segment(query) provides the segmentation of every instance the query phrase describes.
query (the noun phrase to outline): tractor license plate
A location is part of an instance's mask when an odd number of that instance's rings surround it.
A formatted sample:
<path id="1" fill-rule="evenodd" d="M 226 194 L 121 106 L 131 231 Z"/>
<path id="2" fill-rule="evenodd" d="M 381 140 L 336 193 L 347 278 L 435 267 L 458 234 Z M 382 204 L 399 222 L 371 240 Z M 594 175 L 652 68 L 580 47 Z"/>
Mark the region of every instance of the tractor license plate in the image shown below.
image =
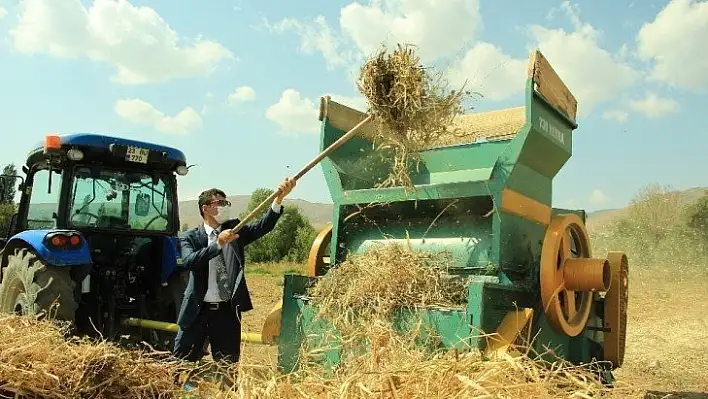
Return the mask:
<path id="1" fill-rule="evenodd" d="M 149 150 L 143 148 L 132 146 L 128 146 L 126 154 L 126 161 L 141 163 L 145 164 L 148 160 Z"/>

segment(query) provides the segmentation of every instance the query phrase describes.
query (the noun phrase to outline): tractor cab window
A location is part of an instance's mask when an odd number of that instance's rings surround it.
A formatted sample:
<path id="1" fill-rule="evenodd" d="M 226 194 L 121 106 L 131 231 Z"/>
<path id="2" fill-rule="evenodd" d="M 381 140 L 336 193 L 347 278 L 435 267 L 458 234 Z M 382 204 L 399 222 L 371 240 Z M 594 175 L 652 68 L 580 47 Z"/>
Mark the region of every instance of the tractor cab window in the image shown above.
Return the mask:
<path id="1" fill-rule="evenodd" d="M 56 218 L 61 187 L 62 177 L 62 171 L 56 169 L 51 171 L 51 183 L 50 180 L 50 173 L 48 169 L 41 169 L 34 173 L 33 178 L 32 188 L 29 200 L 27 223 L 27 229 L 41 229 L 54 228 L 56 224 Z"/>
<path id="2" fill-rule="evenodd" d="M 111 229 L 161 231 L 166 232 L 170 230 L 173 201 L 171 181 L 168 176 L 156 177 L 148 173 L 117 171 L 102 169 L 93 171 L 89 168 L 77 168 L 72 183 L 72 194 L 69 206 L 68 221 L 73 228 L 89 227 Z"/>

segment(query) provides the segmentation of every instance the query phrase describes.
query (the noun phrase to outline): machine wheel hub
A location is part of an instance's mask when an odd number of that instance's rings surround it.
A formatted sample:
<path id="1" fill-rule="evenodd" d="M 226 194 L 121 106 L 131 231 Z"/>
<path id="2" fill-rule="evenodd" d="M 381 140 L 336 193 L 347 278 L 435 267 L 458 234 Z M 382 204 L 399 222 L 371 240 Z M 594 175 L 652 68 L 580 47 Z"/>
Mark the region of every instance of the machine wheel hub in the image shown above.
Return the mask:
<path id="1" fill-rule="evenodd" d="M 609 288 L 611 276 L 609 262 L 602 258 L 592 258 L 590 245 L 587 232 L 581 219 L 575 214 L 554 217 L 548 228 L 544 239 L 541 256 L 540 275 L 540 287 L 543 306 L 550 325 L 556 332 L 569 336 L 577 336 L 582 332 L 588 321 L 594 296 L 601 291 L 605 291 Z"/>

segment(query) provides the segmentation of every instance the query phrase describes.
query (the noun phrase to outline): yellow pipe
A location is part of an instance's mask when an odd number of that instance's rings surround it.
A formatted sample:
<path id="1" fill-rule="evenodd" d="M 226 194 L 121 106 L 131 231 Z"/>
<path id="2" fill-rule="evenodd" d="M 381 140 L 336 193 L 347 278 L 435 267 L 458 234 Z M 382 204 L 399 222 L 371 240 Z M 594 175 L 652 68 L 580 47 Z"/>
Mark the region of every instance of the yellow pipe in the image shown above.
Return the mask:
<path id="1" fill-rule="evenodd" d="M 128 318 L 123 321 L 123 324 L 131 326 L 153 329 L 176 333 L 180 327 L 175 323 L 171 323 L 146 319 L 132 318 Z M 264 343 L 260 334 L 255 333 L 241 332 L 241 338 L 242 342 L 246 342 L 260 344 Z"/>

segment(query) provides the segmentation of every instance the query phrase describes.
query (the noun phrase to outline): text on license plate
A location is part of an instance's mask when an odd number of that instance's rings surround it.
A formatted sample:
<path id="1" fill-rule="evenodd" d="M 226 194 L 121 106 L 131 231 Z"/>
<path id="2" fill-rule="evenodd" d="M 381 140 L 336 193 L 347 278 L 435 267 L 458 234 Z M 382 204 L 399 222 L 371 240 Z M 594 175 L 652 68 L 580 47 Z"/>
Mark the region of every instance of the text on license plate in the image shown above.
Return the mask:
<path id="1" fill-rule="evenodd" d="M 126 161 L 142 163 L 147 163 L 148 159 L 149 151 L 150 150 L 142 148 L 133 146 L 128 146 L 126 154 Z"/>

